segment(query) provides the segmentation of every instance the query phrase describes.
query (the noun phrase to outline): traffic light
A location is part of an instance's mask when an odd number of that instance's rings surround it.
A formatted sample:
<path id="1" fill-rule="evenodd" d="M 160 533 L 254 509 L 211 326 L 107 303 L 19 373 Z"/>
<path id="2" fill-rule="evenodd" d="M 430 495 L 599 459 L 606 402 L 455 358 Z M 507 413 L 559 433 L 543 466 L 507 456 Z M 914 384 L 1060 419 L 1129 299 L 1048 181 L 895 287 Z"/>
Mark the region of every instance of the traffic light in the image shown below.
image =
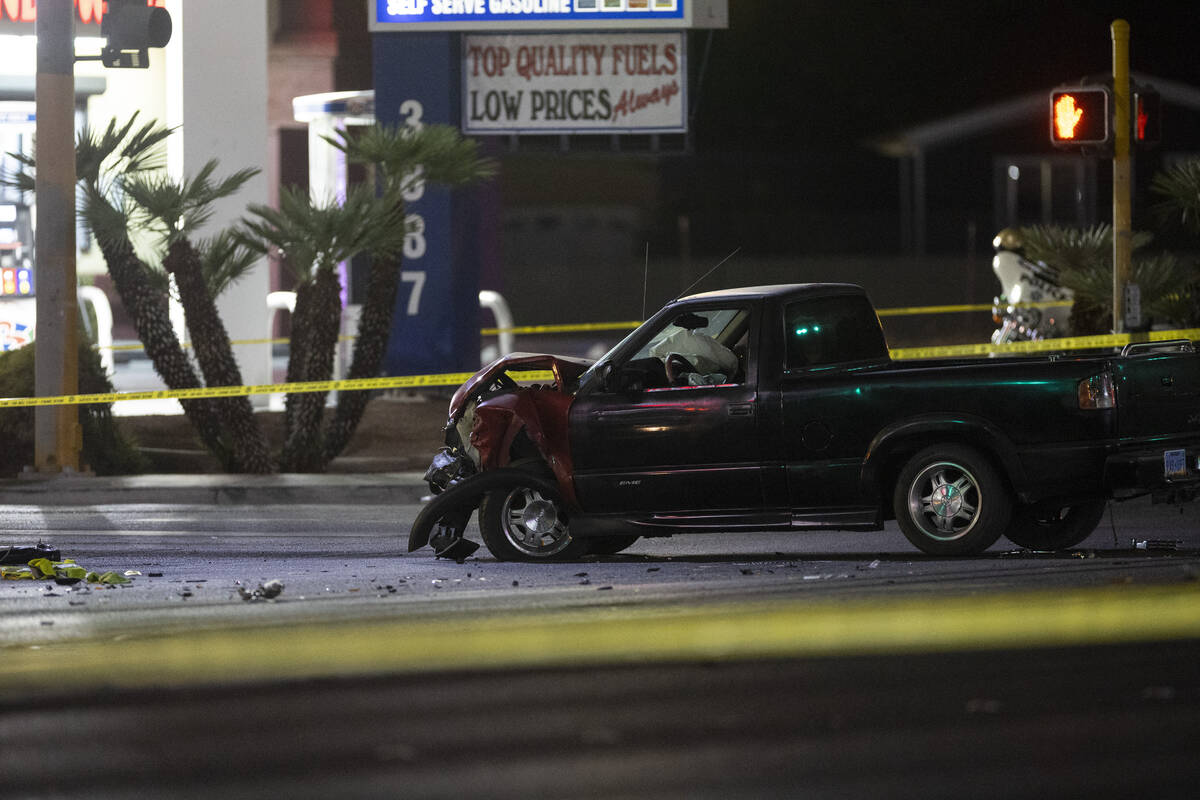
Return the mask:
<path id="1" fill-rule="evenodd" d="M 1107 143 L 1110 137 L 1109 90 L 1101 86 L 1087 86 L 1068 89 L 1057 89 L 1050 93 L 1050 132 L 1051 143 L 1057 146 L 1097 145 Z"/>
<path id="2" fill-rule="evenodd" d="M 1161 133 L 1161 101 L 1159 93 L 1152 88 L 1137 88 L 1134 94 L 1134 112 L 1132 116 L 1133 128 L 1133 141 L 1138 144 L 1155 144 L 1160 141 Z"/>
<path id="3" fill-rule="evenodd" d="M 147 6 L 146 0 L 107 0 L 107 9 L 101 21 L 101 36 L 107 40 L 101 54 L 101 60 L 105 67 L 130 68 L 147 68 L 149 64 L 147 49 L 151 47 L 162 48 L 169 42 L 172 32 L 172 22 L 169 12 L 163 8 Z"/>

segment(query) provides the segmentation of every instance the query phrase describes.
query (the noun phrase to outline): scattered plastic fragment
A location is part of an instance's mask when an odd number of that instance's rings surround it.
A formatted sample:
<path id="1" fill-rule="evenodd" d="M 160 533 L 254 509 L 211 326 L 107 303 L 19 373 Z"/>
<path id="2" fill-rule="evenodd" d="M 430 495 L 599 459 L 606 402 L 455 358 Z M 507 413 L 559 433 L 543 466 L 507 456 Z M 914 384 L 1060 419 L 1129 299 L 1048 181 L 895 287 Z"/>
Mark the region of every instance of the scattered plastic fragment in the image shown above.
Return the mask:
<path id="1" fill-rule="evenodd" d="M 86 580 L 90 583 L 99 583 L 107 585 L 127 584 L 131 582 L 130 579 L 116 572 L 110 571 L 102 573 L 90 572 L 86 574 Z"/>
<path id="2" fill-rule="evenodd" d="M 1149 540 L 1133 541 L 1132 544 L 1135 549 L 1144 550 L 1152 550 L 1175 551 L 1182 542 L 1179 540 L 1147 539 Z"/>
<path id="3" fill-rule="evenodd" d="M 46 558 L 56 562 L 61 556 L 59 549 L 40 542 L 36 545 L 0 545 L 0 565 L 27 565 L 32 559 Z"/>
<path id="4" fill-rule="evenodd" d="M 244 601 L 272 600 L 282 593 L 285 585 L 277 579 L 274 579 L 261 584 L 255 589 L 251 591 L 247 591 L 244 587 L 238 585 L 237 592 Z"/>

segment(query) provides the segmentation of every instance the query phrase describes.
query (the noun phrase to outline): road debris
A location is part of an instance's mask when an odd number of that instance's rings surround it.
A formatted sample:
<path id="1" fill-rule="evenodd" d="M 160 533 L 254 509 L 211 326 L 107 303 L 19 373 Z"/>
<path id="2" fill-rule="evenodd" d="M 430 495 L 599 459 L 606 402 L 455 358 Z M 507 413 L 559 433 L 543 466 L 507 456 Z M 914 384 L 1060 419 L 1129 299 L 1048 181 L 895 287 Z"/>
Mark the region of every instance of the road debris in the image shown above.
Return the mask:
<path id="1" fill-rule="evenodd" d="M 111 571 L 101 573 L 87 570 L 70 559 L 56 560 L 43 557 L 30 559 L 25 566 L 0 566 L 0 578 L 11 580 L 53 580 L 59 584 L 66 585 L 82 581 L 112 585 L 131 583 L 130 579 L 119 573 Z"/>
<path id="2" fill-rule="evenodd" d="M 1132 540 L 1131 543 L 1134 549 L 1143 550 L 1175 551 L 1182 542 L 1181 540 L 1149 539 L 1145 540 Z"/>
<path id="3" fill-rule="evenodd" d="M 248 602 L 252 601 L 273 600 L 281 594 L 284 589 L 284 585 L 279 579 L 273 579 L 261 584 L 255 589 L 251 591 L 247 591 L 244 587 L 238 586 L 237 591 L 243 600 Z"/>
<path id="4" fill-rule="evenodd" d="M 33 559 L 44 558 L 54 561 L 60 560 L 61 556 L 60 550 L 40 541 L 37 545 L 0 545 L 0 565 L 26 565 Z"/>

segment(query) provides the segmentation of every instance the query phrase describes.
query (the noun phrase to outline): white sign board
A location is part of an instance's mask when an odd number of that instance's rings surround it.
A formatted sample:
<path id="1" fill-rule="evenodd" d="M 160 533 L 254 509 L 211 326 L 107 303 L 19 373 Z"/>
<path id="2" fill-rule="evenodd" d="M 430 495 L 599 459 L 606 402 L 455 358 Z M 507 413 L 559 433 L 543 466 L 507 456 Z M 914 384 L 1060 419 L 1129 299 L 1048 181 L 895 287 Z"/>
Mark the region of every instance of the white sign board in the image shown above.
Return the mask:
<path id="1" fill-rule="evenodd" d="M 637 33 L 466 35 L 463 44 L 463 131 L 469 134 L 640 133 L 681 133 L 686 131 L 686 38 L 683 32 Z"/>

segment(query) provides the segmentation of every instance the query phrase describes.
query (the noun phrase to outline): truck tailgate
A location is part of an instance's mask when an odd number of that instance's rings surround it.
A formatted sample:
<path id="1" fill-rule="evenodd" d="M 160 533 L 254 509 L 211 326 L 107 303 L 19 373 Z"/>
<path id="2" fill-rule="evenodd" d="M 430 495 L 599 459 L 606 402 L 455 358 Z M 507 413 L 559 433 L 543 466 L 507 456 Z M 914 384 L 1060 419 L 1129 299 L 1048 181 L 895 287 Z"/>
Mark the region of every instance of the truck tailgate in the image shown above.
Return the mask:
<path id="1" fill-rule="evenodd" d="M 1117 360 L 1114 365 L 1118 396 L 1118 430 L 1123 445 L 1152 439 L 1166 446 L 1173 440 L 1181 442 L 1200 438 L 1200 352 L 1174 352 L 1131 355 Z"/>

